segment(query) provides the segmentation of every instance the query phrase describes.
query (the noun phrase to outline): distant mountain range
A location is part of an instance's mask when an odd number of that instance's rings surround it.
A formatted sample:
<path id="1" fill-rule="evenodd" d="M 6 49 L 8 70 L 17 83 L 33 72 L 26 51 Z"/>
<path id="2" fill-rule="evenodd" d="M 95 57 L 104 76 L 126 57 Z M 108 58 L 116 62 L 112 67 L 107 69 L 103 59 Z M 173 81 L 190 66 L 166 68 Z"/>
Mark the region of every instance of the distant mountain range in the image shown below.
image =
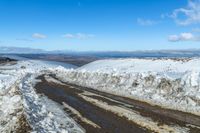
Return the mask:
<path id="1" fill-rule="evenodd" d="M 47 51 L 39 49 L 28 48 L 14 47 L 0 47 L 0 53 L 3 54 L 20 54 L 25 53 L 23 54 L 28 53 L 44 53 Z"/>
<path id="2" fill-rule="evenodd" d="M 88 56 L 105 57 L 116 58 L 141 57 L 200 57 L 200 49 L 194 49 L 176 50 L 152 50 L 134 51 L 88 51 L 82 52 L 66 50 L 60 50 L 48 51 L 40 49 L 27 48 L 17 47 L 0 47 L 0 54 L 67 54 L 71 55 Z"/>

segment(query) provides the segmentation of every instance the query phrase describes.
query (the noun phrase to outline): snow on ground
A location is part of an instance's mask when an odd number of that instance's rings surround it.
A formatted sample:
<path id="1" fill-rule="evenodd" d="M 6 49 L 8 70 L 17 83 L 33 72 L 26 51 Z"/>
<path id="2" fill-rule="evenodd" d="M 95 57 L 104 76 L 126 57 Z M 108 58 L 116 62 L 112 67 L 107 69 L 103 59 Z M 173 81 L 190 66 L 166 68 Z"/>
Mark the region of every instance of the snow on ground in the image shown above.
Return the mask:
<path id="1" fill-rule="evenodd" d="M 158 105 L 163 107 L 192 113 L 200 116 L 200 58 L 195 58 L 193 59 L 112 59 L 95 61 L 77 69 L 66 69 L 62 67 L 58 67 L 53 71 L 59 79 L 63 81 L 73 83 L 82 86 L 90 87 L 98 90 L 125 96 L 147 102 L 151 104 Z"/>
<path id="2" fill-rule="evenodd" d="M 0 96 L 0 128 L 0 132 L 2 133 L 6 133 L 10 132 L 15 131 L 14 127 L 19 127 L 18 122 L 19 120 L 22 115 L 22 106 L 21 97 L 18 93 L 17 95 L 17 89 L 14 87 L 12 87 L 4 96 Z"/>
<path id="3" fill-rule="evenodd" d="M 19 93 L 18 87 L 14 85 L 17 84 L 18 80 L 18 79 L 20 76 L 21 75 L 15 76 L 14 72 L 15 74 L 17 71 L 13 69 L 10 69 L 10 67 L 0 66 L 0 119 L 0 132 L 3 133 L 12 132 L 15 130 L 14 127 L 18 127 L 21 125 L 18 125 L 20 117 L 22 116 L 23 110 L 22 103 L 22 99 Z"/>
<path id="4" fill-rule="evenodd" d="M 84 132 L 84 131 L 80 129 L 80 127 L 76 125 L 74 121 L 68 117 L 60 107 L 52 101 L 40 96 L 38 96 L 34 90 L 33 86 L 34 80 L 37 76 L 38 75 L 33 75 L 29 73 L 24 77 L 20 86 L 20 89 L 22 93 L 24 101 L 24 105 L 27 115 L 28 120 L 33 129 L 33 131 L 38 132 L 42 132 L 46 133 L 53 132 L 65 133 L 70 132 L 77 133 Z"/>
<path id="5" fill-rule="evenodd" d="M 19 120 L 22 115 L 25 115 L 27 120 L 32 129 L 32 132 L 41 132 L 46 133 L 50 132 L 54 133 L 58 132 L 62 133 L 71 132 L 84 132 L 84 130 L 78 125 L 63 111 L 61 107 L 52 101 L 48 99 L 43 96 L 38 95 L 35 91 L 33 86 L 34 86 L 36 76 L 40 75 L 50 68 L 53 69 L 59 65 L 51 64 L 45 62 L 33 60 L 25 60 L 23 61 L 18 61 L 18 63 L 14 65 L 4 65 L 0 66 L 0 125 L 0 132 L 4 133 L 11 132 L 15 132 L 16 129 L 20 127 Z M 47 107 L 50 106 L 51 108 Z M 48 105 L 47 103 L 48 100 Z"/>
<path id="6" fill-rule="evenodd" d="M 38 81 L 34 80 L 37 76 L 46 73 L 51 73 L 56 75 L 61 81 L 73 83 L 82 86 L 90 87 L 98 90 L 116 94 L 118 95 L 125 96 L 168 108 L 193 113 L 200 116 L 200 58 L 195 58 L 193 59 L 148 59 L 120 59 L 100 60 L 76 69 L 71 66 L 65 68 L 51 63 L 34 60 L 25 60 L 19 61 L 14 65 L 0 65 L 0 131 L 1 133 L 14 131 L 14 127 L 19 127 L 19 120 L 22 115 L 26 116 L 27 121 L 30 125 L 33 131 L 38 132 L 83 132 L 85 131 L 65 113 L 59 105 L 45 97 L 36 93 L 34 89 L 34 84 Z"/>

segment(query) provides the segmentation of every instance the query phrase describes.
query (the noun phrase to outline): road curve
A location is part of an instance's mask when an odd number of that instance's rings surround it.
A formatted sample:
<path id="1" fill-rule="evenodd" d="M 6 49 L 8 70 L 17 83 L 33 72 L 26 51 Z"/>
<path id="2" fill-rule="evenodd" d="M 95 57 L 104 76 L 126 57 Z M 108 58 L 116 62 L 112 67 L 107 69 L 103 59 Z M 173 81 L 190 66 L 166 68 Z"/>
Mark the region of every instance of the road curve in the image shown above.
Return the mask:
<path id="1" fill-rule="evenodd" d="M 127 98 L 122 97 L 102 92 L 92 89 L 61 82 L 55 79 L 53 75 L 43 75 L 37 78 L 41 80 L 41 82 L 37 83 L 35 87 L 37 93 L 44 94 L 49 98 L 62 105 L 67 113 L 89 133 L 135 133 L 158 132 L 168 133 L 174 132 L 174 133 L 178 132 L 182 133 L 187 132 L 196 133 L 200 132 L 200 117 L 186 113 L 178 111 L 164 109 L 157 106 L 153 106 L 146 103 Z"/>

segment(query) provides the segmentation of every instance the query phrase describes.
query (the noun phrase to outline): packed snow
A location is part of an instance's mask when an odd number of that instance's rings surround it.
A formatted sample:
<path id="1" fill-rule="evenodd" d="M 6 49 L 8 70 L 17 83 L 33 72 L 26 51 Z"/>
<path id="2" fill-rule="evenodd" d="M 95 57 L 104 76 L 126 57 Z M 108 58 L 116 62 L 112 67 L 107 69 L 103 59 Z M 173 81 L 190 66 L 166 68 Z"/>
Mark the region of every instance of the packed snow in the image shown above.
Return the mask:
<path id="1" fill-rule="evenodd" d="M 79 68 L 75 69 L 66 69 L 62 67 L 57 67 L 54 72 L 58 79 L 62 80 L 62 81 L 71 83 L 96 89 L 102 91 L 128 97 L 139 100 L 147 102 L 154 105 L 158 105 L 166 108 L 178 110 L 195 114 L 200 116 L 200 58 L 195 58 L 193 59 L 112 59 L 102 60 L 96 61 Z"/>

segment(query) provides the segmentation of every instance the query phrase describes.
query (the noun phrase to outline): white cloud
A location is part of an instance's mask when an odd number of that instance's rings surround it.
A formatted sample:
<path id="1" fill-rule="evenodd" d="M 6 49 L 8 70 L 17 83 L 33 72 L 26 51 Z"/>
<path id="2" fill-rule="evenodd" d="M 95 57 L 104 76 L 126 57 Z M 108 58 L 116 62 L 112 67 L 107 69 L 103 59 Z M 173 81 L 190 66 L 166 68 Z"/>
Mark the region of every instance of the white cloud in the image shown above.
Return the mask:
<path id="1" fill-rule="evenodd" d="M 172 42 L 185 41 L 200 41 L 200 37 L 196 36 L 191 33 L 182 33 L 179 35 L 170 35 L 168 38 L 168 40 Z"/>
<path id="2" fill-rule="evenodd" d="M 31 36 L 34 37 L 32 38 L 43 39 L 47 38 L 47 36 L 43 34 L 38 33 L 35 33 Z"/>
<path id="3" fill-rule="evenodd" d="M 66 34 L 62 36 L 65 38 L 74 38 L 76 37 L 72 34 Z"/>
<path id="4" fill-rule="evenodd" d="M 191 32 L 200 32 L 200 28 L 195 28 L 191 30 L 193 31 Z"/>
<path id="5" fill-rule="evenodd" d="M 189 40 L 193 40 L 194 38 L 193 34 L 191 33 L 181 33 L 180 36 L 181 41 L 182 40 L 187 40 L 185 41 Z"/>
<path id="6" fill-rule="evenodd" d="M 142 26 L 149 26 L 154 25 L 160 23 L 157 21 L 151 20 L 147 20 L 140 18 L 138 18 L 137 21 L 138 24 Z"/>
<path id="7" fill-rule="evenodd" d="M 200 22 L 200 0 L 188 0 L 188 4 L 187 7 L 183 8 L 181 8 L 174 10 L 171 16 L 175 21 L 176 23 L 180 25 L 185 25 L 183 26 L 193 24 L 199 24 Z"/>
<path id="8" fill-rule="evenodd" d="M 84 39 L 93 38 L 95 36 L 92 34 L 87 34 L 77 33 L 76 35 L 78 39 Z"/>
<path id="9" fill-rule="evenodd" d="M 92 38 L 95 36 L 92 34 L 86 34 L 82 33 L 72 34 L 69 33 L 62 36 L 65 38 L 72 39 L 87 39 Z"/>
<path id="10" fill-rule="evenodd" d="M 179 41 L 179 36 L 177 35 L 170 35 L 168 38 L 168 40 L 174 42 Z"/>

